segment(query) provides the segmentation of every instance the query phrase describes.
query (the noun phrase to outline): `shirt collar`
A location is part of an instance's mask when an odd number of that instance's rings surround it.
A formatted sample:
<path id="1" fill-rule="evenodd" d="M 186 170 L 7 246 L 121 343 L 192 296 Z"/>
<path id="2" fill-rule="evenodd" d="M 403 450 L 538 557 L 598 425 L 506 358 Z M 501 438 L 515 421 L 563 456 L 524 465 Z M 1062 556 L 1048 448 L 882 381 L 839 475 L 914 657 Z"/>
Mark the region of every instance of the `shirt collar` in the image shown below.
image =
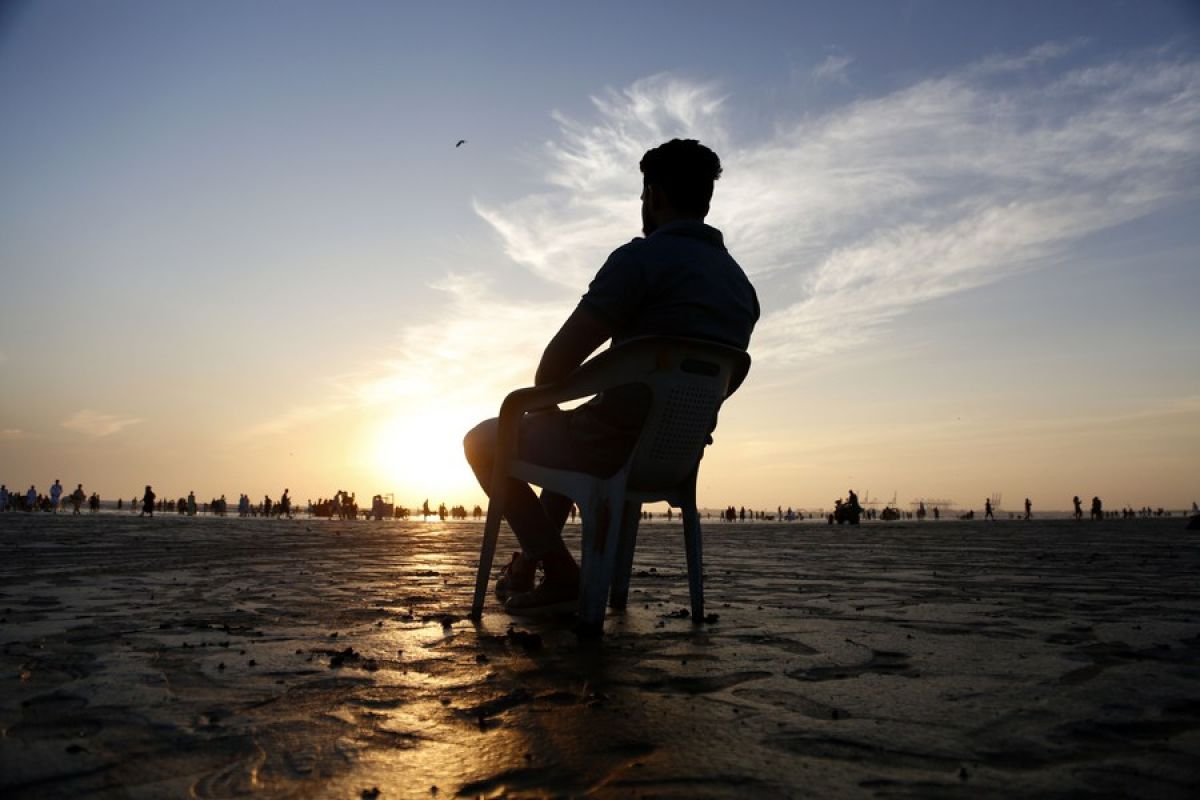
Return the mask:
<path id="1" fill-rule="evenodd" d="M 661 226 L 650 236 L 665 235 L 680 236 L 697 239 L 724 249 L 723 235 L 719 230 L 702 222 L 694 220 L 675 220 Z"/>

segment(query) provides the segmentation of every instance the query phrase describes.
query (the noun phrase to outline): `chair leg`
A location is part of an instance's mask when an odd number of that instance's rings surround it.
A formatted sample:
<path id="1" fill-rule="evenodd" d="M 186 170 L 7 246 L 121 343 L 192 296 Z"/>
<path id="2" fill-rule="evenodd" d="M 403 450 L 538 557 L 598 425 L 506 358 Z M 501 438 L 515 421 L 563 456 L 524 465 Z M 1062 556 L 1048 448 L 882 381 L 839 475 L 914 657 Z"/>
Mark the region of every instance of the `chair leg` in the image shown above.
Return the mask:
<path id="1" fill-rule="evenodd" d="M 641 512 L 641 503 L 625 502 L 624 507 L 624 517 L 622 521 L 614 576 L 610 595 L 609 606 L 615 610 L 622 610 L 626 609 L 632 568 Z"/>
<path id="2" fill-rule="evenodd" d="M 702 549 L 702 539 L 700 521 L 694 498 L 688 500 L 681 509 L 683 518 L 692 621 L 697 624 L 703 621 L 704 615 Z"/>
<path id="3" fill-rule="evenodd" d="M 481 618 L 483 605 L 485 600 L 497 543 L 502 513 L 502 503 L 493 498 L 489 503 L 488 512 L 484 532 L 473 602 L 470 614 L 471 618 L 477 620 Z"/>
<path id="4" fill-rule="evenodd" d="M 578 503 L 580 520 L 580 553 L 579 562 L 581 587 L 588 584 L 592 572 L 595 566 L 596 560 L 592 556 L 592 552 L 596 545 L 597 539 L 597 518 L 598 510 L 603 504 L 603 498 L 593 495 L 585 500 L 581 499 Z"/>
<path id="5" fill-rule="evenodd" d="M 582 575 L 579 610 L 580 623 L 584 629 L 598 629 L 602 627 L 605 613 L 605 602 L 612 579 L 619 543 L 624 504 L 624 488 L 622 483 L 609 483 L 595 508 L 594 536 L 589 550 L 584 556 L 585 570 Z"/>

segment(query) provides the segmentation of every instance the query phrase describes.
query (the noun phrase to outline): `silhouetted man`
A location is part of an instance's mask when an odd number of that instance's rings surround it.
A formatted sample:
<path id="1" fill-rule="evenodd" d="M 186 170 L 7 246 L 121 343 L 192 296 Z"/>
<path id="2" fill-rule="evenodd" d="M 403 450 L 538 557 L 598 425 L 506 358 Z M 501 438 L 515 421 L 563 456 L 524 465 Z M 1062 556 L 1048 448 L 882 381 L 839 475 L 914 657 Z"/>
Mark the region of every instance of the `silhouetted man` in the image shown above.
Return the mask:
<path id="1" fill-rule="evenodd" d="M 76 489 L 70 496 L 73 508 L 73 515 L 77 515 L 80 514 L 80 508 L 85 499 L 85 493 L 82 489 L 82 484 L 78 484 Z"/>
<path id="2" fill-rule="evenodd" d="M 148 514 L 152 517 L 154 512 L 156 495 L 152 490 L 151 486 L 147 484 L 142 499 L 142 509 L 139 516 L 144 516 Z"/>
<path id="3" fill-rule="evenodd" d="M 744 272 L 725 248 L 721 232 L 705 224 L 714 185 L 722 170 L 718 155 L 694 140 L 673 140 L 647 152 L 639 164 L 643 177 L 641 217 L 645 236 L 614 250 L 592 281 L 582 299 L 544 351 L 533 381 L 537 386 L 563 380 L 598 347 L 611 339 L 613 346 L 641 336 L 662 335 L 704 339 L 746 349 L 760 310 L 756 295 Z M 608 477 L 619 469 L 630 455 L 649 405 L 643 387 L 618 387 L 569 412 L 554 408 L 523 416 L 518 436 L 518 455 L 524 461 Z M 579 591 L 579 568 L 560 537 L 572 500 L 545 490 L 539 499 L 528 484 L 510 479 L 504 513 L 521 546 L 497 583 L 496 592 L 511 614 L 532 614 L 574 609 Z M 497 419 L 489 419 L 468 433 L 464 441 L 466 456 L 483 488 L 489 489 L 496 443 Z M 539 563 L 545 576 L 535 588 L 534 579 Z"/>

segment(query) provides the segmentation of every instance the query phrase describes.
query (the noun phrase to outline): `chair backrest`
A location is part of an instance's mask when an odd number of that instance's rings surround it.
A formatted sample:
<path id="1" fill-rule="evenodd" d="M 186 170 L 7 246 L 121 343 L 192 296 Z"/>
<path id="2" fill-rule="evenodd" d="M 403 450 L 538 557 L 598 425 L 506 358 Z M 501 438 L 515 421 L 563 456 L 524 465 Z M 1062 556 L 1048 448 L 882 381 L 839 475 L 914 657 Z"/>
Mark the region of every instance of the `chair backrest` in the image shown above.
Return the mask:
<path id="1" fill-rule="evenodd" d="M 710 433 L 715 428 L 718 412 L 723 402 L 740 384 L 748 372 L 750 359 L 746 352 L 733 347 L 700 340 L 665 337 L 641 340 L 639 346 L 653 348 L 653 368 L 638 379 L 651 390 L 651 401 L 641 434 L 630 459 L 628 485 L 635 490 L 670 490 L 682 484 L 697 467 Z"/>

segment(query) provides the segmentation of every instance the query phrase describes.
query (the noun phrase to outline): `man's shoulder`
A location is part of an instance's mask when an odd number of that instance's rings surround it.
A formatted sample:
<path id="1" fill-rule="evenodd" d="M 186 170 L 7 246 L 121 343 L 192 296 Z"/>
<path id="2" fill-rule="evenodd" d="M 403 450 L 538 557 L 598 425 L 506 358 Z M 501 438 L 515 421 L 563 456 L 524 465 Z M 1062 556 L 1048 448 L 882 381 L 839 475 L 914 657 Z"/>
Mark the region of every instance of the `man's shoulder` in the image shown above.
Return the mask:
<path id="1" fill-rule="evenodd" d="M 610 253 L 609 260 L 631 258 L 636 258 L 640 253 L 644 251 L 647 245 L 647 239 L 643 237 L 635 237 L 628 242 L 619 246 Z"/>

